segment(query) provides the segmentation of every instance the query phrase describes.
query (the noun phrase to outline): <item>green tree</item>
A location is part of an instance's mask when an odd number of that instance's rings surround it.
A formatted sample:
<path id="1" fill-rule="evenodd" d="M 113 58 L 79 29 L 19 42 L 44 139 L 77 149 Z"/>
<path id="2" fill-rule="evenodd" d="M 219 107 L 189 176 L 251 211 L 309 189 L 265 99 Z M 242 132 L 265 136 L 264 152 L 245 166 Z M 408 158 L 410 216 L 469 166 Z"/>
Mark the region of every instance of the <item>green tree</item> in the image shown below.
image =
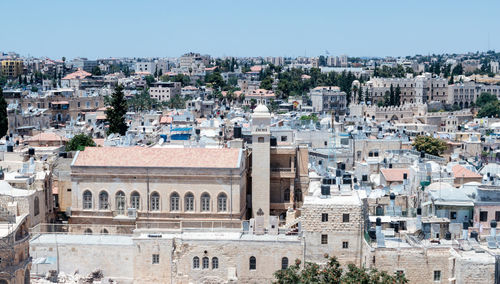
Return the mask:
<path id="1" fill-rule="evenodd" d="M 4 137 L 7 133 L 8 131 L 8 122 L 7 103 L 3 94 L 3 90 L 0 86 L 0 137 Z"/>
<path id="2" fill-rule="evenodd" d="M 498 101 L 495 101 L 495 102 L 485 105 L 479 109 L 478 114 L 477 112 L 477 117 L 481 118 L 486 117 L 496 117 L 496 118 L 500 117 L 500 105 Z"/>
<path id="3" fill-rule="evenodd" d="M 484 92 L 480 94 L 480 95 L 476 100 L 476 106 L 480 107 L 480 108 L 486 105 L 498 102 L 498 98 L 494 95 L 490 93 Z"/>
<path id="4" fill-rule="evenodd" d="M 106 114 L 106 119 L 109 123 L 108 134 L 117 133 L 121 135 L 125 134 L 128 128 L 125 122 L 125 115 L 127 111 L 127 103 L 125 100 L 123 90 L 123 86 L 117 85 L 115 89 L 110 98 L 107 99 L 107 107 L 105 112 Z"/>
<path id="5" fill-rule="evenodd" d="M 128 105 L 135 111 L 139 112 L 144 111 L 148 111 L 152 109 L 157 103 L 156 99 L 151 98 L 148 91 L 147 90 L 143 90 L 128 101 Z"/>
<path id="6" fill-rule="evenodd" d="M 417 151 L 424 152 L 431 155 L 440 156 L 444 151 L 447 147 L 446 143 L 442 140 L 437 138 L 434 138 L 429 136 L 419 135 L 421 136 L 417 136 L 413 142 L 413 145 Z"/>
<path id="7" fill-rule="evenodd" d="M 95 66 L 92 70 L 92 72 L 91 73 L 96 76 L 98 76 L 102 75 L 101 69 L 97 66 Z"/>
<path id="8" fill-rule="evenodd" d="M 401 103 L 401 90 L 399 86 L 399 85 L 395 88 L 394 101 L 395 105 L 399 106 Z"/>
<path id="9" fill-rule="evenodd" d="M 66 151 L 83 151 L 86 146 L 95 147 L 96 145 L 91 136 L 83 133 L 76 135 L 67 143 L 66 147 Z"/>
<path id="10" fill-rule="evenodd" d="M 261 81 L 260 88 L 268 90 L 272 90 L 272 84 L 274 80 L 273 80 L 271 76 L 267 76 L 269 77 L 266 77 Z"/>
<path id="11" fill-rule="evenodd" d="M 358 103 L 360 103 L 364 101 L 365 101 L 365 99 L 363 95 L 363 89 L 361 86 L 358 91 Z"/>
<path id="12" fill-rule="evenodd" d="M 392 84 L 391 83 L 390 88 L 389 101 L 389 105 L 393 106 L 394 104 L 395 106 L 395 94 L 394 89 Z"/>
<path id="13" fill-rule="evenodd" d="M 156 83 L 155 77 L 152 75 L 146 75 L 145 78 L 146 82 L 148 87 L 152 87 L 151 86 L 155 81 Z"/>

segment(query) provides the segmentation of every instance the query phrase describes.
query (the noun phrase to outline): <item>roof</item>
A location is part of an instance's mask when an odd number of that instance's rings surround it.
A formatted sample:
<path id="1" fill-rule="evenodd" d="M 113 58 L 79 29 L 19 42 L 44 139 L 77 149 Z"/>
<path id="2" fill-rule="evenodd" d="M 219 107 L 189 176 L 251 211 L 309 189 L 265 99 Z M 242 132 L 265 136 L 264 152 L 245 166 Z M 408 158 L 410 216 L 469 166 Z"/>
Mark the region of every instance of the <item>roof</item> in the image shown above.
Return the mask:
<path id="1" fill-rule="evenodd" d="M 91 73 L 82 70 L 78 70 L 78 71 L 71 73 L 62 78 L 62 80 L 83 79 L 92 75 Z"/>
<path id="2" fill-rule="evenodd" d="M 44 142 L 49 141 L 57 142 L 60 141 L 67 141 L 69 140 L 65 137 L 63 137 L 55 133 L 49 132 L 43 132 L 41 133 L 31 137 L 26 140 L 27 142 L 44 141 Z"/>
<path id="3" fill-rule="evenodd" d="M 149 167 L 172 168 L 239 168 L 242 154 L 242 149 L 217 148 L 213 149 L 203 148 L 153 148 L 131 147 L 122 148 L 118 147 L 88 147 L 83 151 L 78 152 L 73 162 L 72 166 L 94 167 Z"/>
<path id="4" fill-rule="evenodd" d="M 455 178 L 482 178 L 482 176 L 481 175 L 470 170 L 460 165 L 456 165 L 452 167 L 452 170 Z"/>
<path id="5" fill-rule="evenodd" d="M 405 173 L 406 173 L 408 177 L 409 173 L 409 169 L 395 168 L 382 168 L 384 169 L 380 169 L 381 174 L 384 176 L 385 180 L 389 182 L 398 181 L 403 181 L 404 172 Z"/>

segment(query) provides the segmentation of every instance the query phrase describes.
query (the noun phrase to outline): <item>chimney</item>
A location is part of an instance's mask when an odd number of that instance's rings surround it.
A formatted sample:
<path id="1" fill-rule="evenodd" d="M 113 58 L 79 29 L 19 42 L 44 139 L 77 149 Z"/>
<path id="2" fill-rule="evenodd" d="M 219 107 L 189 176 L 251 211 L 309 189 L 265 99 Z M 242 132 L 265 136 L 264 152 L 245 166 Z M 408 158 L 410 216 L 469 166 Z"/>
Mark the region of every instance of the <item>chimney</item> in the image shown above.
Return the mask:
<path id="1" fill-rule="evenodd" d="M 468 238 L 468 231 L 469 223 L 467 222 L 463 222 L 463 227 L 462 238 L 465 240 L 469 239 Z"/>
<path id="2" fill-rule="evenodd" d="M 490 233 L 492 237 L 496 237 L 496 230 L 497 224 L 496 220 L 491 220 L 490 225 L 491 229 Z"/>

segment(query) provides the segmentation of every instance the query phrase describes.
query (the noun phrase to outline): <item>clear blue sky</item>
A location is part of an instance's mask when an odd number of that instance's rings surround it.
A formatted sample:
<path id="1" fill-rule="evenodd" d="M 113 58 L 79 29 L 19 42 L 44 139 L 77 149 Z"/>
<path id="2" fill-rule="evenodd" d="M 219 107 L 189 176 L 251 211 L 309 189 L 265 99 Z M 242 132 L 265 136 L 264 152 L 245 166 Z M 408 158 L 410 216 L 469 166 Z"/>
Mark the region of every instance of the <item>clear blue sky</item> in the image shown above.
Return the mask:
<path id="1" fill-rule="evenodd" d="M 16 51 L 22 55 L 47 56 L 53 58 L 85 56 L 90 58 L 115 57 L 148 57 L 179 56 L 186 52 L 191 51 L 218 56 L 315 56 L 324 54 L 326 50 L 335 55 L 344 54 L 351 56 L 391 56 L 436 53 L 496 50 L 500 50 L 500 1 L 423 0 L 419 1 L 403 0 L 392 1 L 378 0 L 356 1 L 314 1 L 310 0 L 294 1 L 238 1 L 207 0 L 203 1 L 93 0 L 28 1 L 20 0 L 0 1 L 0 51 Z"/>

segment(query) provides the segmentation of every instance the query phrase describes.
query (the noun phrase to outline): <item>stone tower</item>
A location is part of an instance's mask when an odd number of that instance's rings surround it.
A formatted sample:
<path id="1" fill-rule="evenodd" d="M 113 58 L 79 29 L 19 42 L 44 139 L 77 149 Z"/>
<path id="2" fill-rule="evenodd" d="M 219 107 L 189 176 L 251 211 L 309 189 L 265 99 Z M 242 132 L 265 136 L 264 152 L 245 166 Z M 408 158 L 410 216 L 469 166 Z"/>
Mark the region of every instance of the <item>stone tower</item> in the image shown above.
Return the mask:
<path id="1" fill-rule="evenodd" d="M 270 206 L 270 125 L 271 117 L 268 108 L 264 105 L 260 104 L 255 108 L 252 117 L 252 217 L 262 216 L 264 220 L 264 225 L 266 228 L 269 222 Z"/>

